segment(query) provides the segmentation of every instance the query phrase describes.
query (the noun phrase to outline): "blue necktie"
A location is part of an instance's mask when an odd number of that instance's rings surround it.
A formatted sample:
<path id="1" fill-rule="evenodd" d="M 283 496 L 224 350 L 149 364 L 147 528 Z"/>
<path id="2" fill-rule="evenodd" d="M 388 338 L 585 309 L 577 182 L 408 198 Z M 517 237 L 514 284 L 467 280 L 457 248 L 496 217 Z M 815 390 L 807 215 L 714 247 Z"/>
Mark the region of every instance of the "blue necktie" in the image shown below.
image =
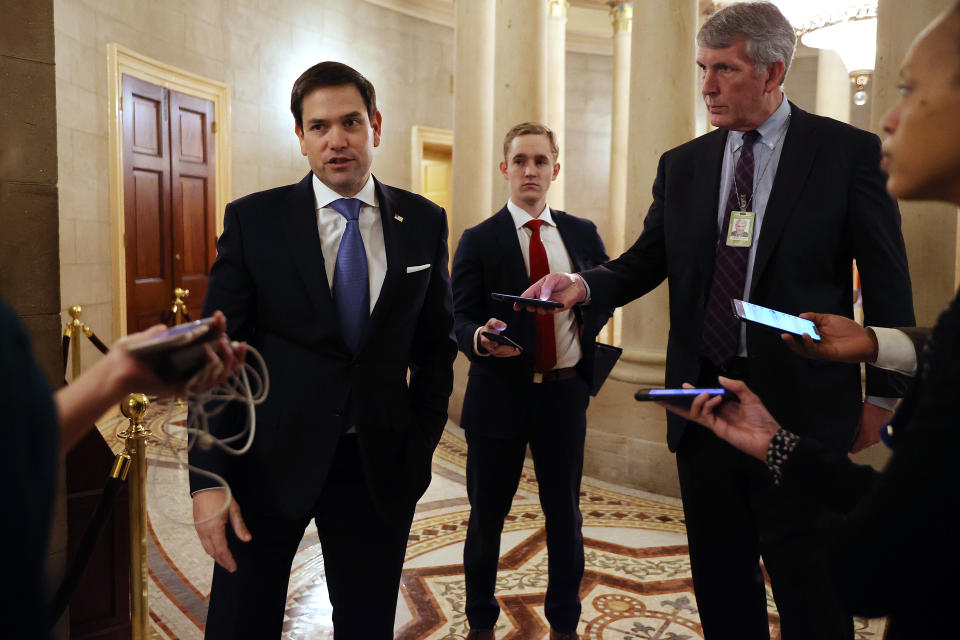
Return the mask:
<path id="1" fill-rule="evenodd" d="M 369 292 L 367 259 L 359 227 L 358 217 L 362 202 L 354 198 L 341 198 L 328 205 L 346 218 L 346 226 L 338 249 L 333 282 L 333 295 L 337 308 L 342 333 L 346 344 L 355 354 L 358 350 L 369 318 Z"/>

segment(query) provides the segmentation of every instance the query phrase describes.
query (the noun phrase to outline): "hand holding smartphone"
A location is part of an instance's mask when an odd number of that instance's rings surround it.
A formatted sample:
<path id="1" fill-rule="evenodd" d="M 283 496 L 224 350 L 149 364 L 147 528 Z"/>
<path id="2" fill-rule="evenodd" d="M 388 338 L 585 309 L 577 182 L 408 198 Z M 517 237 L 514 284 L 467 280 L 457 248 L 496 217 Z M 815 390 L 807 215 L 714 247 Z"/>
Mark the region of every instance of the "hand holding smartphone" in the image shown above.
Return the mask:
<path id="1" fill-rule="evenodd" d="M 738 319 L 754 323 L 798 336 L 808 334 L 814 341 L 818 342 L 822 339 L 817 331 L 816 326 L 812 321 L 755 304 L 732 298 L 733 312 Z"/>
<path id="2" fill-rule="evenodd" d="M 703 393 L 709 393 L 711 397 L 722 396 L 724 402 L 738 400 L 735 394 L 720 387 L 715 388 L 671 388 L 639 389 L 635 394 L 635 400 L 640 401 L 646 401 L 665 402 L 678 405 L 689 406 L 697 396 Z"/>
<path id="3" fill-rule="evenodd" d="M 223 334 L 210 317 L 200 320 L 176 326 L 148 339 L 126 347 L 128 353 L 146 364 L 162 380 L 170 382 L 182 382 L 188 380 L 206 364 L 206 355 L 203 345 L 219 338 Z"/>
<path id="4" fill-rule="evenodd" d="M 543 300 L 536 298 L 532 298 L 500 293 L 491 293 L 491 298 L 496 301 L 513 303 L 547 309 L 554 309 L 563 308 L 563 304 L 559 302 L 551 300 Z"/>
<path id="5" fill-rule="evenodd" d="M 508 337 L 504 335 L 482 330 L 480 335 L 500 345 L 504 345 L 512 347 L 521 352 L 523 351 L 523 347 Z"/>

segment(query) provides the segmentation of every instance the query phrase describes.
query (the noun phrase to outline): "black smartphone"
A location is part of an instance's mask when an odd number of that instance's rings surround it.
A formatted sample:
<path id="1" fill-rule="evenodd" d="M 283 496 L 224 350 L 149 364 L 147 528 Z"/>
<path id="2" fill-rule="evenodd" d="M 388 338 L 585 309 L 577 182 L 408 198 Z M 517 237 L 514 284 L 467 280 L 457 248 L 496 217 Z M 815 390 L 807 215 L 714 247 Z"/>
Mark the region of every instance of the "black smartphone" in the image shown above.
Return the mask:
<path id="1" fill-rule="evenodd" d="M 523 347 L 508 337 L 501 334 L 485 331 L 481 331 L 481 335 L 501 345 L 507 345 L 515 348 L 521 352 L 523 351 Z"/>
<path id="2" fill-rule="evenodd" d="M 173 382 L 187 381 L 206 364 L 206 355 L 202 345 L 219 338 L 222 333 L 213 323 L 213 317 L 199 320 L 175 326 L 153 337 L 126 347 L 129 353 L 145 363 L 163 380 Z"/>
<path id="3" fill-rule="evenodd" d="M 733 314 L 739 319 L 775 329 L 784 332 L 800 336 L 806 333 L 815 341 L 821 340 L 815 325 L 812 321 L 755 304 L 732 298 Z"/>
<path id="4" fill-rule="evenodd" d="M 537 307 L 553 309 L 556 308 L 562 308 L 564 304 L 550 300 L 541 300 L 537 298 L 530 298 L 500 293 L 491 293 L 492 300 L 503 302 L 518 303 L 522 305 L 527 305 Z"/>
<path id="5" fill-rule="evenodd" d="M 691 389 L 681 388 L 668 388 L 640 389 L 634 393 L 636 401 L 654 401 L 667 402 L 673 404 L 689 405 L 699 395 L 705 392 L 713 396 L 722 396 L 725 401 L 737 401 L 736 395 L 719 386 L 718 388 L 695 388 Z"/>

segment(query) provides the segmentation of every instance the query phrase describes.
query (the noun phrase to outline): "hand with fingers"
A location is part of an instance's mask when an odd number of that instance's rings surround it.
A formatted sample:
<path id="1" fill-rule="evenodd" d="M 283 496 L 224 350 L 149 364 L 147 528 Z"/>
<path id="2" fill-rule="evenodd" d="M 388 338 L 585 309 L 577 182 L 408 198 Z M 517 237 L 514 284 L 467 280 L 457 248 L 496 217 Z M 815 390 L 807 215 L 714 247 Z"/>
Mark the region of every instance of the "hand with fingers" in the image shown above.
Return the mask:
<path id="1" fill-rule="evenodd" d="M 808 335 L 799 336 L 783 333 L 781 337 L 793 351 L 806 358 L 853 363 L 876 361 L 878 350 L 877 338 L 873 331 L 844 316 L 808 312 L 800 315 L 800 317 L 812 321 L 821 337 L 819 342 L 815 341 Z"/>
<path id="2" fill-rule="evenodd" d="M 722 439 L 743 452 L 761 460 L 765 460 L 770 443 L 780 427 L 757 396 L 742 381 L 720 377 L 719 382 L 722 387 L 736 394 L 740 402 L 723 402 L 723 396 L 711 396 L 705 392 L 696 397 L 689 408 L 661 402 L 657 402 L 669 411 L 707 427 Z M 684 383 L 683 388 L 694 388 L 692 384 Z"/>
<path id="3" fill-rule="evenodd" d="M 230 504 L 224 509 L 228 495 L 226 489 L 215 488 L 196 492 L 193 497 L 193 507 L 195 527 L 205 552 L 209 555 L 222 567 L 233 574 L 238 568 L 227 542 L 225 529 L 228 519 L 237 538 L 244 542 L 252 541 L 252 536 L 244 523 L 238 503 L 230 497 Z"/>
<path id="4" fill-rule="evenodd" d="M 570 309 L 574 305 L 585 301 L 587 296 L 587 290 L 582 278 L 577 274 L 555 272 L 545 276 L 529 287 L 522 293 L 520 297 L 537 298 L 543 300 L 553 300 L 563 304 L 562 308 L 548 309 L 515 303 L 514 310 L 525 308 L 529 311 L 544 314 L 551 314 Z"/>
<path id="5" fill-rule="evenodd" d="M 477 334 L 478 347 L 481 353 L 485 352 L 495 357 L 514 357 L 519 355 L 521 351 L 515 347 L 507 344 L 501 344 L 482 335 L 485 332 L 499 334 L 507 328 L 507 324 L 504 322 L 495 318 L 490 318 L 483 326 Z"/>

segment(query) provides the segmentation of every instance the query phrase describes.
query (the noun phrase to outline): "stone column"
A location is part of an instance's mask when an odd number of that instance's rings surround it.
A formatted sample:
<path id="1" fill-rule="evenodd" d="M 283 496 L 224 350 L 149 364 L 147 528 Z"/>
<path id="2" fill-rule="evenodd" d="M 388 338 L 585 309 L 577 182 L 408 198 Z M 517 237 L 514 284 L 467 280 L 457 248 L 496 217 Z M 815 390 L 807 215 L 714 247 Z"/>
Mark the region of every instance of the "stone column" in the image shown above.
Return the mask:
<path id="1" fill-rule="evenodd" d="M 826 49 L 818 49 L 818 56 L 816 96 L 816 113 L 820 115 L 830 117 L 843 122 L 850 122 L 851 112 L 850 106 L 851 102 L 850 77 L 842 60 L 835 51 Z"/>
<path id="2" fill-rule="evenodd" d="M 605 234 L 608 253 L 612 258 L 622 253 L 625 248 L 624 235 L 626 216 L 627 156 L 627 145 L 629 128 L 630 86 L 630 44 L 633 10 L 631 0 L 608 0 L 613 29 L 614 51 L 611 120 L 611 144 L 609 194 L 610 222 Z M 608 323 L 606 339 L 618 344 L 622 342 L 621 330 L 622 314 L 619 309 Z"/>
<path id="3" fill-rule="evenodd" d="M 900 202 L 902 221 L 913 287 L 914 299 L 918 325 L 930 327 L 951 299 L 956 288 L 958 249 L 957 210 L 954 206 L 940 203 Z M 899 68 L 912 41 L 928 23 L 953 4 L 953 0 L 915 0 L 905 3 L 895 0 L 880 0 L 878 8 L 877 53 L 874 76 L 868 88 L 872 104 L 871 128 L 883 137 L 880 127 L 880 119 L 898 100 Z"/>
<path id="4" fill-rule="evenodd" d="M 548 67 L 547 63 L 548 3 L 544 0 L 496 0 L 494 100 L 493 131 L 492 138 L 493 162 L 487 170 L 494 175 L 491 200 L 493 207 L 500 208 L 509 197 L 508 187 L 495 165 L 502 159 L 502 139 L 511 126 L 526 121 L 546 122 L 548 118 Z"/>
<path id="5" fill-rule="evenodd" d="M 455 249 L 463 231 L 487 218 L 492 211 L 491 194 L 491 167 L 496 163 L 493 154 L 494 54 L 495 0 L 467 0 L 456 3 L 455 49 L 454 124 L 452 197 L 450 221 L 451 246 Z"/>
<path id="6" fill-rule="evenodd" d="M 652 200 L 651 190 L 660 156 L 669 149 L 693 138 L 695 130 L 696 81 L 695 40 L 697 25 L 697 0 L 678 0 L 674 2 L 645 2 L 634 5 L 630 58 L 630 120 L 627 155 L 626 215 L 622 233 L 624 246 L 629 247 L 642 231 L 644 218 Z M 667 292 L 665 284 L 623 310 L 622 345 L 625 351 L 618 375 L 633 382 L 652 383 L 662 382 L 668 324 Z"/>
<path id="7" fill-rule="evenodd" d="M 568 0 L 547 0 L 548 6 L 547 39 L 547 115 L 545 124 L 553 130 L 557 138 L 560 154 L 561 170 L 549 193 L 548 201 L 552 208 L 564 210 L 565 172 L 563 165 L 567 160 L 564 154 L 565 142 L 565 103 L 566 39 L 567 13 L 570 4 Z"/>
<path id="8" fill-rule="evenodd" d="M 614 229 L 611 238 L 620 237 L 628 248 L 639 235 L 652 198 L 651 191 L 659 159 L 663 152 L 692 138 L 695 130 L 696 81 L 695 40 L 697 25 L 697 0 L 634 3 L 630 49 L 629 129 L 625 157 L 612 157 L 612 164 L 626 163 L 625 216 L 621 229 Z M 638 406 L 631 396 L 639 385 L 655 386 L 663 384 L 667 331 L 669 322 L 666 284 L 624 308 L 620 343 L 625 351 L 615 371 L 589 409 L 585 465 L 586 474 L 669 495 L 678 495 L 675 460 L 666 448 L 664 411 L 658 407 Z"/>
<path id="9" fill-rule="evenodd" d="M 19 317 L 30 336 L 33 354 L 54 388 L 62 385 L 64 371 L 60 351 L 61 336 L 56 87 L 54 44 L 54 1 L 48 0 L 26 3 L 15 0 L 0 0 L 0 13 L 5 17 L 0 29 L 0 74 L 4 89 L 0 94 L 0 193 L 0 296 Z M 48 583 L 54 585 L 59 583 L 67 562 L 67 542 L 65 492 L 61 474 L 48 552 Z M 68 615 L 54 629 L 54 637 L 65 638 L 69 635 Z M 43 621 L 37 621 L 39 636 L 43 634 Z"/>

